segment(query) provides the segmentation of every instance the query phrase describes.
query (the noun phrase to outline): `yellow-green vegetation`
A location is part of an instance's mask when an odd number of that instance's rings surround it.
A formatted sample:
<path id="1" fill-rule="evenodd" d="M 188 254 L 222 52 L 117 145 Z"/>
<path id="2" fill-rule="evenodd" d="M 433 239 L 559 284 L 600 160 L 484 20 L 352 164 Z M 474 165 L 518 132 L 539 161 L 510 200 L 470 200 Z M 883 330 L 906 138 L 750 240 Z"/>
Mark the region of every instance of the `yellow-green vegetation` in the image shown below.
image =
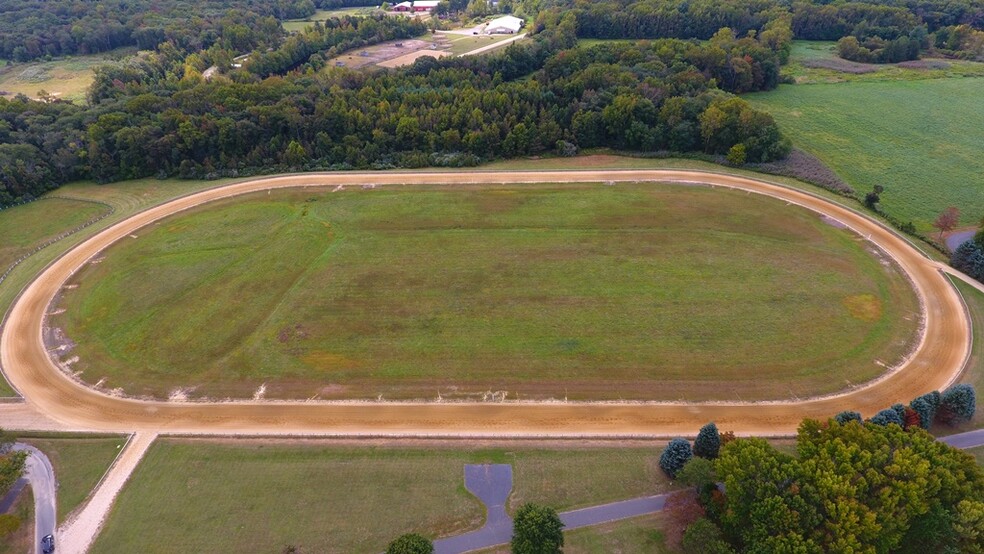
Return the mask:
<path id="1" fill-rule="evenodd" d="M 326 442 L 231 441 L 224 443 L 164 438 L 153 445 L 120 495 L 104 529 L 93 548 L 94 552 L 199 552 L 211 549 L 219 536 L 226 551 L 278 552 L 292 544 L 307 552 L 379 553 L 392 538 L 413 531 L 432 538 L 455 534 L 480 527 L 485 517 L 481 504 L 463 488 L 464 463 L 512 463 L 514 474 L 514 495 L 552 504 L 559 510 L 668 491 L 670 483 L 652 468 L 651 460 L 660 454 L 656 447 L 605 448 L 536 448 L 517 444 L 507 447 L 462 449 L 460 445 L 429 445 L 412 448 L 396 447 L 332 446 Z M 523 476 L 532 470 L 555 484 L 535 484 Z M 574 476 L 572 483 L 559 483 Z"/>
<path id="2" fill-rule="evenodd" d="M 123 48 L 112 51 L 93 55 L 72 56 L 49 61 L 9 64 L 0 68 L 0 93 L 12 95 L 23 94 L 32 98 L 39 98 L 39 91 L 45 91 L 54 98 L 72 101 L 83 101 L 86 96 L 86 90 L 93 81 L 94 77 L 93 69 L 97 66 L 116 62 L 125 57 L 135 54 L 136 50 L 132 48 Z"/>
<path id="3" fill-rule="evenodd" d="M 347 16 L 362 17 L 382 12 L 376 8 L 368 7 L 352 7 L 329 10 L 316 10 L 316 13 L 307 18 L 281 21 L 282 27 L 289 32 L 300 32 L 309 26 L 313 26 L 316 21 L 323 22 L 330 18 L 338 18 Z"/>
<path id="4" fill-rule="evenodd" d="M 797 84 L 885 81 L 935 79 L 955 77 L 984 76 L 984 63 L 959 60 L 927 59 L 891 64 L 868 64 L 852 62 L 836 56 L 836 43 L 819 41 L 794 41 L 789 62 L 781 71 L 784 76 L 794 79 Z"/>
<path id="5" fill-rule="evenodd" d="M 942 210 L 954 205 L 964 213 L 964 221 L 976 221 L 984 212 L 984 196 L 980 191 L 980 176 L 984 170 L 980 129 L 984 127 L 984 106 L 980 94 L 984 81 L 980 78 L 945 79 L 804 85 L 781 85 L 777 90 L 745 96 L 754 106 L 772 113 L 793 143 L 821 159 L 863 195 L 877 184 L 886 187 L 881 199 L 881 208 L 904 222 L 912 221 L 921 232 L 932 232 L 931 223 Z"/>
<path id="6" fill-rule="evenodd" d="M 19 258 L 64 233 L 75 229 L 109 211 L 108 206 L 98 203 L 57 198 L 51 198 L 30 203 L 0 211 L 0 275 Z"/>
<path id="7" fill-rule="evenodd" d="M 57 495 L 58 519 L 61 523 L 77 508 L 81 505 L 113 462 L 126 441 L 126 437 L 118 436 L 105 437 L 61 436 L 18 437 L 21 441 L 32 445 L 44 452 L 51 462 L 58 482 Z"/>
<path id="8" fill-rule="evenodd" d="M 25 487 L 12 507 L 9 513 L 15 516 L 20 522 L 19 528 L 5 536 L 0 536 L 0 554 L 20 554 L 31 551 L 34 540 L 34 507 L 33 494 L 30 487 Z"/>
<path id="9" fill-rule="evenodd" d="M 72 352 L 85 379 L 135 394 L 165 396 L 178 388 L 192 388 L 195 395 L 249 397 L 262 386 L 268 397 L 420 398 L 504 391 L 522 397 L 705 399 L 783 398 L 831 392 L 875 376 L 901 356 L 915 333 L 917 303 L 906 281 L 888 261 L 873 255 L 855 234 L 823 222 L 816 214 L 762 196 L 692 185 L 567 185 L 385 188 L 336 192 L 290 191 L 222 201 L 163 221 L 107 250 L 105 257 L 78 272 L 61 303 L 67 311 L 51 319 L 79 345 Z"/>

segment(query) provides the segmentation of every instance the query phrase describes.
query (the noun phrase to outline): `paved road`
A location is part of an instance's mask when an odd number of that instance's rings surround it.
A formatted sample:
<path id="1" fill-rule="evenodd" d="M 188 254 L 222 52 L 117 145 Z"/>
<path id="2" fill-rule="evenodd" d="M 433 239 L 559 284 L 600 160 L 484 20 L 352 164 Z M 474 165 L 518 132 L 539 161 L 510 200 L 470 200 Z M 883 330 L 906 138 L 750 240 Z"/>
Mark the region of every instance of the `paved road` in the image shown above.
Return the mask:
<path id="1" fill-rule="evenodd" d="M 40 543 L 43 536 L 56 533 L 56 482 L 53 468 L 49 460 L 44 453 L 32 446 L 20 443 L 16 443 L 12 449 L 19 451 L 28 451 L 26 466 L 25 477 L 31 485 L 35 504 L 35 551 L 40 553 Z"/>
<path id="2" fill-rule="evenodd" d="M 742 435 L 792 435 L 803 418 L 823 419 L 848 408 L 869 415 L 900 400 L 947 387 L 962 369 L 970 347 L 970 323 L 957 293 L 940 272 L 941 265 L 928 259 L 897 233 L 853 210 L 797 190 L 752 179 L 705 172 L 668 170 L 612 170 L 608 171 L 357 173 L 305 174 L 247 181 L 203 191 L 153 207 L 94 235 L 53 263 L 27 288 L 12 308 L 0 339 L 0 360 L 9 380 L 33 408 L 69 428 L 121 432 L 141 431 L 198 434 L 283 434 L 489 437 L 522 436 L 671 436 L 691 434 L 709 420 Z M 636 182 L 640 181 L 702 183 L 764 194 L 823 213 L 860 233 L 893 257 L 910 278 L 925 310 L 924 334 L 915 352 L 904 366 L 863 387 L 828 397 L 792 402 L 754 403 L 503 403 L 455 403 L 273 402 L 182 403 L 116 398 L 84 386 L 58 369 L 50 360 L 40 337 L 47 307 L 70 276 L 106 247 L 143 227 L 169 215 L 222 198 L 276 188 L 350 185 L 572 182 Z"/>
<path id="3" fill-rule="evenodd" d="M 963 449 L 973 448 L 984 445 L 984 429 L 981 429 L 938 438 L 938 440 L 956 448 Z"/>
<path id="4" fill-rule="evenodd" d="M 435 554 L 452 554 L 466 552 L 509 542 L 512 536 L 512 520 L 505 511 L 505 505 L 512 487 L 512 466 L 507 464 L 484 464 L 480 465 L 465 465 L 465 488 L 473 494 L 486 506 L 487 513 L 485 525 L 478 530 L 434 542 Z"/>
<path id="5" fill-rule="evenodd" d="M 509 543 L 512 536 L 512 521 L 503 508 L 512 486 L 512 473 L 510 465 L 465 466 L 466 488 L 480 499 L 487 507 L 489 516 L 483 528 L 468 533 L 434 541 L 435 554 L 458 554 Z M 631 499 L 565 512 L 558 514 L 566 531 L 655 513 L 663 510 L 670 493 Z M 961 449 L 984 446 L 984 429 L 938 438 L 942 442 Z"/>

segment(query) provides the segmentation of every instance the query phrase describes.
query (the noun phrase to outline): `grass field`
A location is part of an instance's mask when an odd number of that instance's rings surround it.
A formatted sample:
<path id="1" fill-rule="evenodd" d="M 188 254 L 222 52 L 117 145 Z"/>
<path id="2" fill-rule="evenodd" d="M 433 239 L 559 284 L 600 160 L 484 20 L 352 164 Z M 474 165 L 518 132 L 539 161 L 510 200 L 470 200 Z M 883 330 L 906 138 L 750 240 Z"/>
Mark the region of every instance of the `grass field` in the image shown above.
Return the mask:
<path id="1" fill-rule="evenodd" d="M 955 278 L 950 278 L 963 297 L 972 320 L 973 330 L 973 341 L 971 355 L 959 382 L 972 384 L 980 397 L 984 392 L 984 294 L 972 287 Z M 933 430 L 936 435 L 950 434 L 984 427 L 984 409 L 979 401 L 975 417 L 970 421 L 954 428 L 937 428 Z"/>
<path id="2" fill-rule="evenodd" d="M 977 460 L 980 465 L 984 465 L 984 446 L 978 447 L 966 450 L 966 452 L 974 456 Z"/>
<path id="3" fill-rule="evenodd" d="M 52 198 L 30 203 L 0 211 L 0 273 L 4 272 L 18 258 L 62 233 L 70 231 L 108 211 L 107 206 L 95 203 L 56 198 Z"/>
<path id="4" fill-rule="evenodd" d="M 514 35 L 463 35 L 443 34 L 450 40 L 450 52 L 455 55 L 461 55 L 486 46 L 499 43 L 509 39 L 514 38 Z M 499 49 L 493 49 L 494 52 Z"/>
<path id="5" fill-rule="evenodd" d="M 897 64 L 865 64 L 853 62 L 839 58 L 836 54 L 836 43 L 817 41 L 794 41 L 789 63 L 783 67 L 782 74 L 795 80 L 797 84 L 886 81 L 905 81 L 959 77 L 984 76 L 984 63 L 958 60 L 927 59 L 904 62 Z"/>
<path id="6" fill-rule="evenodd" d="M 280 552 L 288 543 L 301 547 L 301 552 L 380 552 L 391 539 L 406 532 L 419 532 L 432 538 L 481 527 L 485 513 L 478 502 L 463 487 L 464 463 L 512 463 L 514 471 L 513 503 L 533 499 L 561 510 L 666 491 L 670 485 L 654 466 L 659 448 L 538 448 L 525 446 L 463 449 L 461 445 L 430 445 L 416 448 L 328 446 L 324 443 L 249 441 L 221 443 L 163 438 L 152 447 L 121 494 L 92 552 L 202 552 L 212 548 L 220 536 L 224 551 Z"/>
<path id="7" fill-rule="evenodd" d="M 289 32 L 299 32 L 310 26 L 313 26 L 315 21 L 319 21 L 323 22 L 330 18 L 335 18 L 347 16 L 368 16 L 377 13 L 382 13 L 378 9 L 370 7 L 354 7 L 350 8 L 343 8 L 332 10 L 316 10 L 316 13 L 305 19 L 286 20 L 281 22 L 282 27 Z"/>
<path id="8" fill-rule="evenodd" d="M 112 51 L 93 55 L 67 57 L 51 61 L 44 61 L 12 64 L 0 69 L 0 94 L 5 93 L 11 95 L 22 94 L 34 98 L 42 89 L 58 98 L 73 101 L 84 101 L 88 87 L 93 81 L 93 69 L 97 66 L 116 62 L 122 58 L 137 53 L 134 48 L 123 48 Z"/>
<path id="9" fill-rule="evenodd" d="M 62 304 L 68 311 L 53 318 L 79 346 L 71 352 L 84 379 L 134 394 L 166 396 L 179 387 L 192 388 L 192 395 L 249 397 L 264 384 L 267 397 L 384 398 L 477 397 L 490 390 L 526 397 L 703 399 L 780 398 L 829 392 L 877 375 L 902 353 L 916 326 L 916 300 L 902 277 L 869 254 L 854 235 L 824 223 L 813 214 L 760 196 L 700 187 L 644 185 L 546 185 L 463 188 L 422 187 L 409 194 L 396 189 L 326 193 L 295 191 L 222 202 L 165 221 L 108 251 L 108 256 L 78 273 Z M 727 389 L 706 384 L 727 380 Z"/>
<path id="10" fill-rule="evenodd" d="M 58 522 L 63 522 L 77 508 L 81 505 L 115 459 L 121 447 L 126 443 L 126 437 L 37 437 L 33 438 L 24 436 L 21 440 L 36 447 L 47 455 L 53 466 L 58 485 L 57 496 Z"/>
<path id="11" fill-rule="evenodd" d="M 984 198 L 980 176 L 984 170 L 984 135 L 979 131 L 984 125 L 984 105 L 980 95 L 984 82 L 981 78 L 944 79 L 803 85 L 781 85 L 777 90 L 745 96 L 752 104 L 773 114 L 793 143 L 821 159 L 857 190 L 864 193 L 877 184 L 884 185 L 881 208 L 903 221 L 913 221 L 921 232 L 932 233 L 931 223 L 946 206 L 956 206 L 963 212 L 963 223 L 976 222 L 984 213 Z"/>

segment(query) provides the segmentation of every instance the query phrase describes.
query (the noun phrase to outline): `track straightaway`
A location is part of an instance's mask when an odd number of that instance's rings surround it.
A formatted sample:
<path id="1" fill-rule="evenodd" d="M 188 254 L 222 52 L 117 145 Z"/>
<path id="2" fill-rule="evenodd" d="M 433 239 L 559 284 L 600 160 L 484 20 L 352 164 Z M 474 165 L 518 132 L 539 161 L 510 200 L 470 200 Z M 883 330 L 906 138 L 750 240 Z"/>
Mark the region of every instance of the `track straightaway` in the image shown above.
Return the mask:
<path id="1" fill-rule="evenodd" d="M 613 170 L 595 171 L 360 173 L 302 174 L 247 181 L 195 193 L 143 211 L 96 234 L 53 263 L 28 286 L 12 308 L 0 341 L 0 360 L 9 380 L 38 411 L 72 429 L 123 432 L 141 431 L 196 434 L 305 434 L 367 436 L 670 436 L 693 433 L 708 420 L 739 434 L 792 435 L 803 418 L 826 418 L 843 410 L 858 410 L 865 415 L 931 390 L 946 388 L 960 375 L 971 345 L 969 317 L 958 294 L 939 270 L 939 264 L 928 259 L 898 234 L 857 212 L 809 193 L 745 177 L 686 170 Z M 90 259 L 116 241 L 157 220 L 207 202 L 238 195 L 277 188 L 380 185 L 596 182 L 635 182 L 639 181 L 696 183 L 735 188 L 767 195 L 808 208 L 842 222 L 892 256 L 911 279 L 924 310 L 924 334 L 918 347 L 903 367 L 862 387 L 833 396 L 801 401 L 762 403 L 647 404 L 575 403 L 371 403 L 268 402 L 182 403 L 115 398 L 81 384 L 59 370 L 49 358 L 41 338 L 46 308 L 68 278 Z"/>

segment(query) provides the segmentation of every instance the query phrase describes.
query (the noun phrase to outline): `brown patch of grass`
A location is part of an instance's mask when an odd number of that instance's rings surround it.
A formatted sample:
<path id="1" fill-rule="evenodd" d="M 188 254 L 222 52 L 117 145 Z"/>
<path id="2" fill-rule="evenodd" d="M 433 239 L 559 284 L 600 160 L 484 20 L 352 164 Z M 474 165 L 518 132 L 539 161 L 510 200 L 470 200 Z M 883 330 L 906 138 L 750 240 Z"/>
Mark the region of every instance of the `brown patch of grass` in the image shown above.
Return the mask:
<path id="1" fill-rule="evenodd" d="M 844 299 L 844 304 L 853 318 L 868 322 L 878 321 L 882 314 L 882 305 L 880 300 L 872 295 L 868 294 L 850 296 Z"/>

